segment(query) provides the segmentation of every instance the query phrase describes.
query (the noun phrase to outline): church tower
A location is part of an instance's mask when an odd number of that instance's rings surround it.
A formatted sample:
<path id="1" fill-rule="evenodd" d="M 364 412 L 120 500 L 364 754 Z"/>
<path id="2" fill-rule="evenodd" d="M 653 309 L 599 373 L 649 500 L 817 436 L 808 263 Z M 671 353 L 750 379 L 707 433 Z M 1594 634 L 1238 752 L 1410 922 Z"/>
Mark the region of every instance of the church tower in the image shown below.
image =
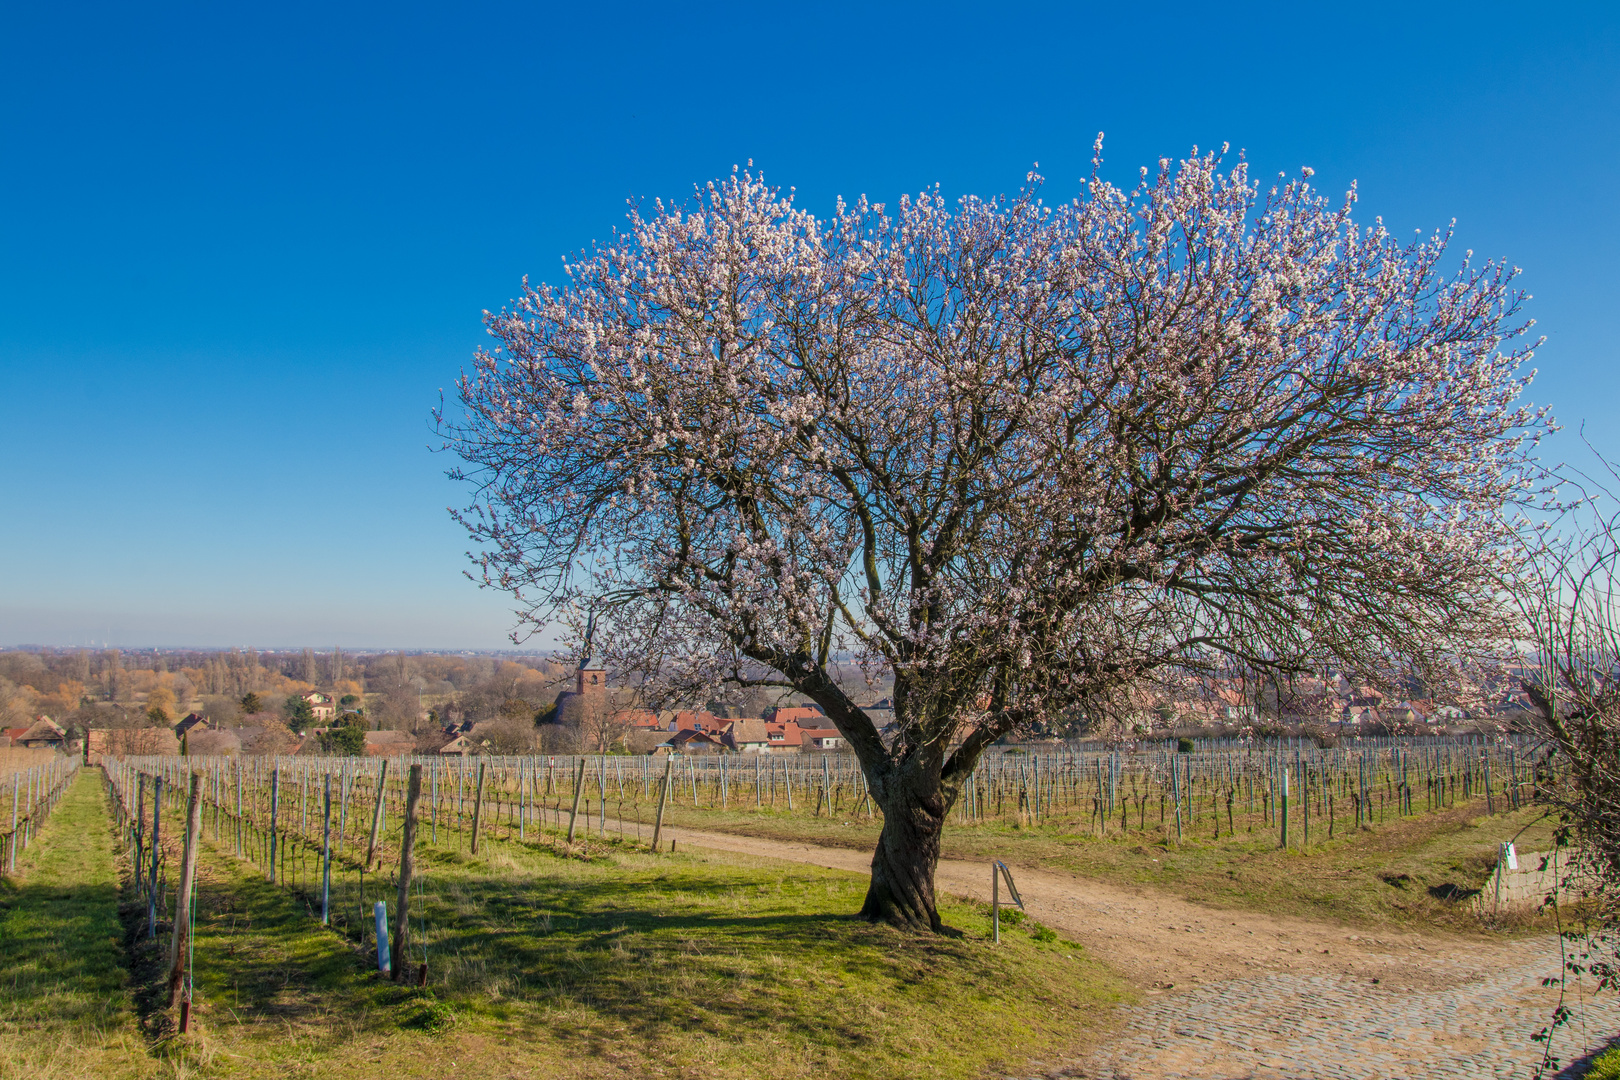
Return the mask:
<path id="1" fill-rule="evenodd" d="M 581 662 L 576 675 L 576 692 L 589 701 L 601 700 L 605 696 L 606 684 L 606 671 L 599 661 L 587 656 Z"/>

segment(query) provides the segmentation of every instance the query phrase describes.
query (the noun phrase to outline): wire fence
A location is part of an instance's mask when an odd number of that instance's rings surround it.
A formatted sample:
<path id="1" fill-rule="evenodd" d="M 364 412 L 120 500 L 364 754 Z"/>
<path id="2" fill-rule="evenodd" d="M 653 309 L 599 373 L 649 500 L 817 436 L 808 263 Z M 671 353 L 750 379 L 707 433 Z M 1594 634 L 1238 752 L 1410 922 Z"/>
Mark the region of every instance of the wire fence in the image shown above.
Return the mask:
<path id="1" fill-rule="evenodd" d="M 192 771 L 202 775 L 213 828 L 272 875 L 306 873 L 312 847 L 326 834 L 335 857 L 363 872 L 395 855 L 409 765 L 423 766 L 420 843 L 470 851 L 476 838 L 526 840 L 531 830 L 563 831 L 645 840 L 655 826 L 655 807 L 664 800 L 671 809 L 877 818 L 882 815 L 857 760 L 849 753 L 643 756 L 591 755 L 344 757 L 138 757 L 108 760 L 127 788 L 137 774 L 176 786 Z M 1158 831 L 1220 835 L 1274 829 L 1290 846 L 1335 837 L 1338 832 L 1482 800 L 1488 813 L 1519 809 L 1551 778 L 1555 763 L 1525 738 L 1444 737 L 1367 739 L 1350 746 L 1321 747 L 1305 740 L 1267 745 L 1204 743 L 1181 752 L 1172 744 L 1097 750 L 1053 745 L 993 748 L 959 784 L 950 817 L 958 825 L 1077 819 L 1098 833 Z M 331 822 L 321 808 L 330 788 Z"/>
<path id="2" fill-rule="evenodd" d="M 9 824 L 0 835 L 4 853 L 4 873 L 15 874 L 18 856 L 32 845 L 39 830 L 80 768 L 80 762 L 77 758 L 55 757 L 49 761 L 10 773 L 9 782 L 0 783 L 0 809 L 9 803 Z"/>

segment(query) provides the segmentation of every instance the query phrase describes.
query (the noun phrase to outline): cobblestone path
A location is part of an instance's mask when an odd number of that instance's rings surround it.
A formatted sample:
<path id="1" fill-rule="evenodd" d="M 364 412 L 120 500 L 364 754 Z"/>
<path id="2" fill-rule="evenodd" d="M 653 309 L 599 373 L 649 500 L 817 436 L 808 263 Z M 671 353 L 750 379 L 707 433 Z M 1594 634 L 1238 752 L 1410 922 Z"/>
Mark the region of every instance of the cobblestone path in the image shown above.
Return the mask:
<path id="1" fill-rule="evenodd" d="M 1530 1037 L 1547 1024 L 1558 995 L 1540 982 L 1559 968 L 1557 942 L 1542 938 L 1475 951 L 1459 957 L 1427 956 L 1425 986 L 1408 979 L 1373 981 L 1344 974 L 1273 973 L 1203 985 L 1185 992 L 1161 994 L 1130 1010 L 1124 1034 L 1083 1062 L 1053 1071 L 1057 1075 L 1113 1080 L 1284 1080 L 1390 1080 L 1394 1078 L 1528 1078 L 1540 1060 L 1544 1048 Z M 1576 1075 L 1572 1064 L 1620 1032 L 1620 1002 L 1613 997 L 1581 1000 L 1572 993 L 1565 1001 L 1575 1009 L 1575 1019 L 1555 1036 L 1552 1055 L 1563 1063 L 1563 1077 Z"/>

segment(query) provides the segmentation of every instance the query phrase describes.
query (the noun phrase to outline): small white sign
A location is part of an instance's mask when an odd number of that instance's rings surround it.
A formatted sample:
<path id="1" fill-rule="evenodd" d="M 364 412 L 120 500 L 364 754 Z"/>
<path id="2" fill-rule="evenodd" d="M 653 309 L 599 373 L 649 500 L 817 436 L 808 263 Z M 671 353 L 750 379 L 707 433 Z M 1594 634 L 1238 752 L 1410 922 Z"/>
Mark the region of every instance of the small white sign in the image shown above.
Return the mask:
<path id="1" fill-rule="evenodd" d="M 1508 870 L 1515 870 L 1519 869 L 1517 856 L 1514 844 L 1510 842 L 1503 844 L 1502 857 L 1505 865 Z"/>

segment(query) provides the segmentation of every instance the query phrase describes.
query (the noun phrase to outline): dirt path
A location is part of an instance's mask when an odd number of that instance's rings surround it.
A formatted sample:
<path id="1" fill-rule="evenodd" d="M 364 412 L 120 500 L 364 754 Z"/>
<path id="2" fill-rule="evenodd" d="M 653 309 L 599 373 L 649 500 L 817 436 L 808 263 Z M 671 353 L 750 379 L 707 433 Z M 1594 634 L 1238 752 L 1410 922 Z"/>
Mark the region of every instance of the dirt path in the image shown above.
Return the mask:
<path id="1" fill-rule="evenodd" d="M 1014 874 L 1031 917 L 1084 944 L 1093 955 L 1142 986 L 1150 1001 L 1128 1011 L 1124 1034 L 1083 1061 L 1044 1065 L 1043 1074 L 1141 1080 L 1156 1078 L 1343 1078 L 1525 1076 L 1541 1058 L 1542 1047 L 1530 1037 L 1547 1023 L 1557 999 L 1540 980 L 1559 971 L 1557 939 L 1494 941 L 1406 932 L 1371 935 L 1326 922 L 1209 908 L 1145 888 L 1127 888 L 1059 873 L 1020 868 Z M 867 873 L 871 856 L 852 850 L 680 828 L 665 828 L 665 835 L 679 844 Z M 1575 1019 L 1555 1040 L 1555 1053 L 1567 1065 L 1620 1031 L 1620 1009 L 1613 1000 L 1571 1000 Z M 936 879 L 939 890 L 980 900 L 990 899 L 990 871 L 985 863 L 942 859 Z"/>
<path id="2" fill-rule="evenodd" d="M 1442 949 L 1448 953 L 1477 952 L 1483 961 L 1497 945 L 1406 933 L 1372 936 L 1327 923 L 1248 912 L 1215 910 L 1151 890 L 1127 888 L 1070 875 L 1024 868 L 1013 872 L 1031 917 L 1086 945 L 1095 956 L 1151 991 L 1275 971 L 1324 971 L 1424 986 L 1424 954 Z M 774 858 L 863 873 L 870 872 L 870 855 L 852 850 L 666 826 L 664 834 L 680 843 L 716 850 Z M 942 858 L 936 875 L 938 889 L 987 902 L 990 898 L 989 864 Z"/>

